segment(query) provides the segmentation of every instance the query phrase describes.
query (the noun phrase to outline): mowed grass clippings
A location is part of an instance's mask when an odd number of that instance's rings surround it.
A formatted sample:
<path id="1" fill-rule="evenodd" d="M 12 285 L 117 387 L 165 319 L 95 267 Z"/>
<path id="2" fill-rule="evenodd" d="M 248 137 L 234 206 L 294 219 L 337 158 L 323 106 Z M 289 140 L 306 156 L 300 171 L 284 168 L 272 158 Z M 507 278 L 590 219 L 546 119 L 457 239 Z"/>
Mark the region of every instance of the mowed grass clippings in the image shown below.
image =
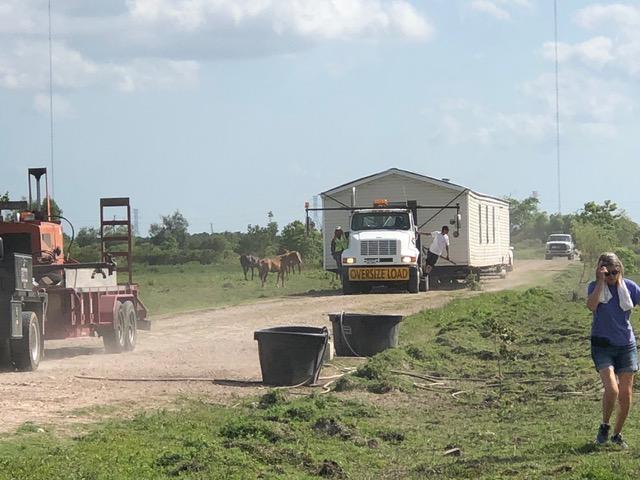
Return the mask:
<path id="1" fill-rule="evenodd" d="M 25 479 L 288 478 L 338 478 L 361 479 L 407 478 L 540 479 L 631 479 L 640 477 L 640 409 L 633 410 L 624 431 L 631 448 L 625 452 L 611 446 L 597 448 L 593 443 L 600 415 L 600 387 L 589 356 L 590 315 L 576 291 L 584 293 L 584 284 L 577 288 L 575 269 L 558 277 L 553 288 L 532 288 L 515 292 L 486 293 L 407 318 L 401 325 L 401 347 L 378 354 L 336 384 L 338 392 L 305 396 L 278 390 L 229 408 L 193 401 L 174 410 L 141 414 L 126 422 L 113 421 L 89 427 L 88 433 L 72 438 L 60 438 L 46 428 L 30 424 L 0 444 L 0 477 Z"/>
<path id="2" fill-rule="evenodd" d="M 318 292 L 338 292 L 339 285 L 333 274 L 311 266 L 303 267 L 302 272 L 289 275 L 285 283 L 285 288 L 275 286 L 277 273 L 269 273 L 267 284 L 262 289 L 257 270 L 252 281 L 250 272 L 246 281 L 239 263 L 233 264 L 205 265 L 195 264 L 156 266 L 138 266 L 134 273 L 134 281 L 140 285 L 140 296 L 153 315 L 169 314 L 201 309 L 240 304 L 258 299 Z"/>

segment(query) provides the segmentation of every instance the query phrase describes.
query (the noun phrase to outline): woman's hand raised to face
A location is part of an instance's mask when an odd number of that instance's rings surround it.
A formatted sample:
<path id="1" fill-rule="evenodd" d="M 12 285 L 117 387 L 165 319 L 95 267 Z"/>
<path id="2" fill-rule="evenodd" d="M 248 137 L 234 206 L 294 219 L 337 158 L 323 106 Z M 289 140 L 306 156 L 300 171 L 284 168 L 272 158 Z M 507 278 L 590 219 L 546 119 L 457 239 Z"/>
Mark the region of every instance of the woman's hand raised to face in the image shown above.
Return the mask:
<path id="1" fill-rule="evenodd" d="M 599 282 L 604 282 L 606 277 L 605 278 L 605 273 L 609 272 L 608 271 L 607 267 L 603 265 L 600 265 L 596 270 L 596 280 Z"/>

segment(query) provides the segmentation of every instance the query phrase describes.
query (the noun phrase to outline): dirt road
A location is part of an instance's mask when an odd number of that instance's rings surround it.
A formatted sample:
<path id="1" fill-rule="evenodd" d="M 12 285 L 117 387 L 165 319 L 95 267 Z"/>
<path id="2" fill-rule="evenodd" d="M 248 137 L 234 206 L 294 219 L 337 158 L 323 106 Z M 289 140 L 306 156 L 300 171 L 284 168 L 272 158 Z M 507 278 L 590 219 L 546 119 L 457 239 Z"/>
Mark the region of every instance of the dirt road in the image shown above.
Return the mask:
<path id="1" fill-rule="evenodd" d="M 257 387 L 234 387 L 202 382 L 114 382 L 80 379 L 76 376 L 129 377 L 209 377 L 218 379 L 261 380 L 256 341 L 252 338 L 254 330 L 277 325 L 330 325 L 326 313 L 339 311 L 411 314 L 427 308 L 439 307 L 453 298 L 473 294 L 467 290 L 432 291 L 415 295 L 390 293 L 348 296 L 336 295 L 310 295 L 262 301 L 253 304 L 156 318 L 151 332 L 140 332 L 138 347 L 134 352 L 118 355 L 104 353 L 101 340 L 97 338 L 47 342 L 46 357 L 36 372 L 24 373 L 0 373 L 0 431 L 9 431 L 29 420 L 39 425 L 52 424 L 62 427 L 71 423 L 92 421 L 97 414 L 93 406 L 108 405 L 130 412 L 167 403 L 184 394 L 202 394 L 222 402 L 232 401 L 235 396 L 255 393 Z M 519 261 L 516 270 L 505 279 L 486 280 L 483 290 L 500 290 L 538 283 L 566 267 L 566 261 Z"/>

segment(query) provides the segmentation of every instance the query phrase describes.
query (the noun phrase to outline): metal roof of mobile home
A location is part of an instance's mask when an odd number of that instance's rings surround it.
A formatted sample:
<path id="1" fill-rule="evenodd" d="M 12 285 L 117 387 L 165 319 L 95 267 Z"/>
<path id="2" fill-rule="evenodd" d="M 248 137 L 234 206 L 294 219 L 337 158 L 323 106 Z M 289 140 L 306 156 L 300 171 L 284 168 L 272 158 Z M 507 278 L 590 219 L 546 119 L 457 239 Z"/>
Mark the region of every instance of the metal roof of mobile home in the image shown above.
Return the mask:
<path id="1" fill-rule="evenodd" d="M 501 198 L 481 193 L 460 185 L 443 180 L 397 168 L 392 168 L 351 181 L 321 193 L 321 195 L 332 195 L 343 190 L 361 185 L 394 174 L 407 177 L 408 178 L 429 183 L 456 191 L 463 191 L 467 190 L 476 195 L 483 197 L 501 201 L 507 204 L 509 203 Z"/>

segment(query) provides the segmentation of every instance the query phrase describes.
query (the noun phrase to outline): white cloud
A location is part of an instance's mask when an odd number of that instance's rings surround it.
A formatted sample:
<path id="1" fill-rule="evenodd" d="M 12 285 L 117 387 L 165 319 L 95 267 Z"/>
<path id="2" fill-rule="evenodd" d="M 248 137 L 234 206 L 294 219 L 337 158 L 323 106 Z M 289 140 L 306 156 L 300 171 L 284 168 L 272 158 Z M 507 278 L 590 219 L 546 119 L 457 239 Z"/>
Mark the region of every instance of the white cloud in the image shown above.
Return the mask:
<path id="1" fill-rule="evenodd" d="M 599 34 L 586 41 L 573 44 L 559 44 L 559 60 L 566 63 L 580 64 L 586 67 L 600 69 L 605 66 L 614 68 L 616 72 L 626 75 L 637 81 L 640 77 L 640 5 L 616 3 L 614 4 L 597 4 L 586 7 L 578 11 L 574 18 L 576 24 L 584 29 L 591 31 L 597 31 Z M 553 59 L 553 43 L 545 43 L 544 48 L 544 57 Z"/>
<path id="2" fill-rule="evenodd" d="M 617 3 L 604 5 L 601 4 L 591 5 L 582 9 L 576 14 L 575 19 L 578 24 L 585 28 L 593 28 L 597 26 L 615 24 L 634 29 L 640 26 L 640 6 Z"/>
<path id="3" fill-rule="evenodd" d="M 555 110 L 556 106 L 555 87 L 555 75 L 544 74 L 531 81 L 526 82 L 519 88 L 528 110 L 505 112 L 459 98 L 443 100 L 436 108 L 423 112 L 433 122 L 431 138 L 454 145 L 461 144 L 471 144 L 489 147 L 508 147 L 520 145 L 541 145 L 553 141 L 556 131 Z M 563 134 L 577 134 L 610 139 L 617 135 L 619 124 L 632 119 L 637 109 L 631 88 L 623 82 L 609 79 L 599 79 L 574 70 L 564 70 L 559 77 L 560 99 L 560 124 Z"/>
<path id="4" fill-rule="evenodd" d="M 160 59 L 135 59 L 120 63 L 97 63 L 86 58 L 79 52 L 60 42 L 55 42 L 52 49 L 53 68 L 53 81 L 55 89 L 69 90 L 87 87 L 107 87 L 112 86 L 124 92 L 130 92 L 144 88 L 169 88 L 192 85 L 197 81 L 198 67 L 197 62 Z M 49 71 L 48 44 L 41 41 L 19 41 L 12 44 L 10 48 L 0 52 L 0 87 L 15 90 L 21 89 L 40 90 L 47 88 L 49 83 Z"/>
<path id="5" fill-rule="evenodd" d="M 249 35 L 254 31 L 305 38 L 310 40 L 345 39 L 364 37 L 393 36 L 420 39 L 427 39 L 433 31 L 427 19 L 405 0 L 342 0 L 338 2 L 331 0 L 131 0 L 129 4 L 132 19 L 145 28 L 154 28 L 160 26 L 184 33 L 195 33 L 213 29 L 239 30 Z"/>
<path id="6" fill-rule="evenodd" d="M 434 32 L 430 21 L 406 0 L 116 0 L 89 3 L 84 0 L 53 2 L 53 17 L 54 43 L 53 48 L 54 82 L 56 88 L 71 89 L 92 86 L 112 87 L 126 92 L 149 88 L 172 88 L 192 85 L 197 82 L 200 62 L 218 58 L 253 57 L 295 52 L 318 43 L 365 39 L 428 40 Z M 48 83 L 47 0 L 0 0 L 0 88 L 41 90 Z"/>
<path id="7" fill-rule="evenodd" d="M 558 58 L 559 62 L 567 62 L 576 59 L 592 67 L 600 68 L 614 60 L 613 45 L 613 39 L 602 36 L 598 36 L 584 42 L 573 45 L 559 42 L 558 45 Z M 544 57 L 551 61 L 555 59 L 555 42 L 546 42 L 543 47 L 544 51 Z"/>
<path id="8" fill-rule="evenodd" d="M 453 145 L 462 144 L 477 144 L 489 147 L 501 147 L 518 145 L 524 143 L 533 144 L 545 141 L 555 132 L 554 116 L 549 113 L 526 113 L 522 112 L 508 113 L 495 111 L 480 104 L 467 101 L 463 99 L 446 99 L 429 115 L 439 125 L 433 129 L 432 137 Z"/>
<path id="9" fill-rule="evenodd" d="M 511 20 L 512 16 L 511 10 L 524 7 L 528 8 L 532 6 L 530 0 L 472 0 L 469 4 L 469 6 L 472 10 L 489 15 L 501 21 Z"/>
<path id="10" fill-rule="evenodd" d="M 509 12 L 503 8 L 500 7 L 494 2 L 486 0 L 473 0 L 470 5 L 471 9 L 479 12 L 486 13 L 500 20 L 510 20 L 511 16 Z"/>

